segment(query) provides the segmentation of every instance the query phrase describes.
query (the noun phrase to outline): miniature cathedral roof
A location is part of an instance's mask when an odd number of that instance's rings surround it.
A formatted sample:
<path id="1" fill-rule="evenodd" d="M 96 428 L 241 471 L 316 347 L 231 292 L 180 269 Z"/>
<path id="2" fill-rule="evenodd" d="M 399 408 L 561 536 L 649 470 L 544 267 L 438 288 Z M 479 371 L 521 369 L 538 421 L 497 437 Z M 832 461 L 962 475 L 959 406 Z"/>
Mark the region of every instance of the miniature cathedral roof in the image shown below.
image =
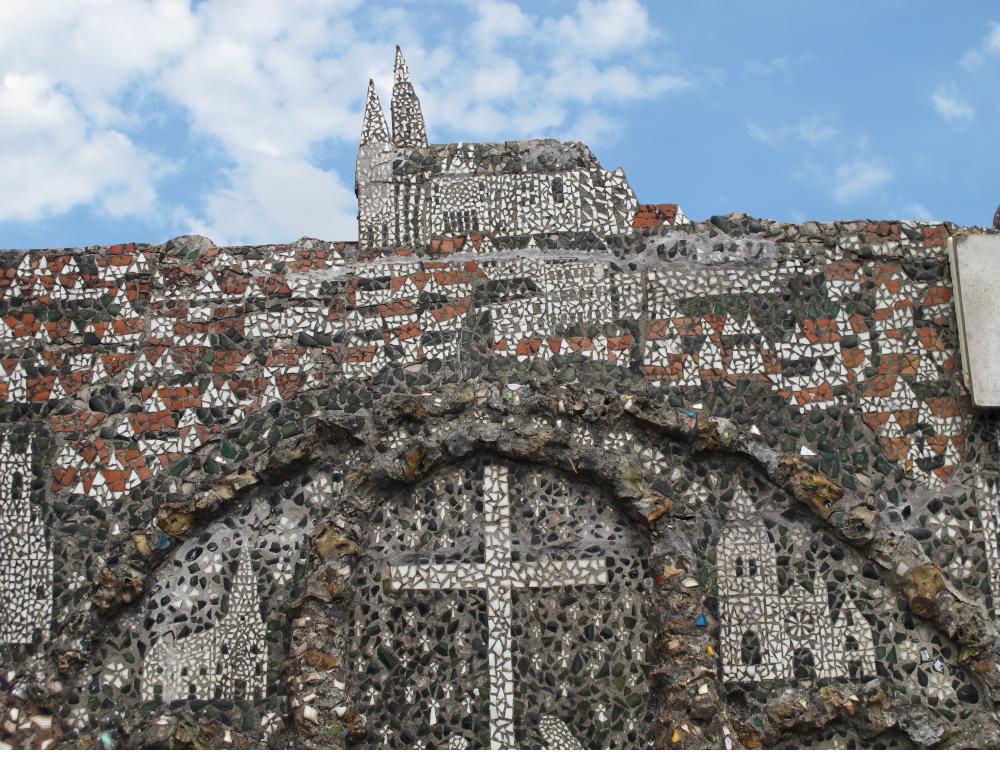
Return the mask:
<path id="1" fill-rule="evenodd" d="M 362 129 L 361 144 L 367 144 L 376 142 L 383 143 L 390 143 L 389 131 L 373 80 L 369 80 L 368 91 Z"/>
<path id="2" fill-rule="evenodd" d="M 397 45 L 394 66 L 394 82 L 390 106 L 391 122 L 391 140 L 389 129 L 373 80 L 369 81 L 368 91 L 362 129 L 361 142 L 362 146 L 372 143 L 391 143 L 398 148 L 427 148 L 428 144 L 425 124 L 420 103 L 412 84 L 407 65 Z"/>

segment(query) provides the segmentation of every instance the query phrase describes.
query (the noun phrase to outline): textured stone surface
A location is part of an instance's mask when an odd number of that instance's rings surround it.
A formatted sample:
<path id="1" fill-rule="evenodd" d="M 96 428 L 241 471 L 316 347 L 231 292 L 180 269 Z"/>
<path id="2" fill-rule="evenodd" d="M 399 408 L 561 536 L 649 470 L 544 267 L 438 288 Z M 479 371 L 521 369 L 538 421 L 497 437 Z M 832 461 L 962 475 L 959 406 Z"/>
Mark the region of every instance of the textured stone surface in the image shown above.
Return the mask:
<path id="1" fill-rule="evenodd" d="M 576 747 L 995 747 L 1000 744 L 995 593 L 1000 582 L 1000 472 L 995 415 L 973 409 L 961 378 L 947 239 L 973 232 L 950 224 L 863 221 L 790 225 L 734 214 L 691 224 L 674 205 L 635 205 L 611 234 L 590 228 L 523 233 L 433 232 L 387 249 L 347 241 L 225 248 L 193 235 L 162 244 L 0 253 L 0 709 L 0 742 L 17 747 Z M 404 65 L 398 66 L 391 134 L 371 90 L 364 141 L 413 144 L 406 161 L 424 168 L 474 149 L 475 164 L 453 175 L 548 174 L 561 165 L 595 169 L 590 151 L 576 144 L 429 145 Z"/>

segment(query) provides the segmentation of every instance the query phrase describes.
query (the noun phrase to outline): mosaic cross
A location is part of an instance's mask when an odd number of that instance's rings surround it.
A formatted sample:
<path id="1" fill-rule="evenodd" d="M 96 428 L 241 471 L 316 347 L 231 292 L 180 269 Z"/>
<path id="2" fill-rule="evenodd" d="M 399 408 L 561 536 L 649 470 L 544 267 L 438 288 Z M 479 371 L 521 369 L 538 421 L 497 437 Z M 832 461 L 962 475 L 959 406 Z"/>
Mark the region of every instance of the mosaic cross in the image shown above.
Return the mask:
<path id="1" fill-rule="evenodd" d="M 508 475 L 508 469 L 503 466 L 485 466 L 484 473 L 485 558 L 482 563 L 457 562 L 434 564 L 389 566 L 387 572 L 390 590 L 487 590 L 488 652 L 490 676 L 490 749 L 514 748 L 514 693 L 511 631 L 512 593 L 518 589 L 549 588 L 582 585 L 607 585 L 608 579 L 605 558 L 556 560 L 543 555 L 531 562 L 518 562 L 513 560 Z"/>

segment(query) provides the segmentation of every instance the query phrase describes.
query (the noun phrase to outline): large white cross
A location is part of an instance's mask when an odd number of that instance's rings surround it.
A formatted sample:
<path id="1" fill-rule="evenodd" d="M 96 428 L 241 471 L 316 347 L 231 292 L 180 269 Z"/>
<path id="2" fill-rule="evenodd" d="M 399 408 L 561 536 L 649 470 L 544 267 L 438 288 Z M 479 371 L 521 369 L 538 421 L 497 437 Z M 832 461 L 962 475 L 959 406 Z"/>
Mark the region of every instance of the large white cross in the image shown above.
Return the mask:
<path id="1" fill-rule="evenodd" d="M 486 465 L 484 472 L 485 558 L 483 563 L 452 562 L 443 564 L 389 566 L 387 572 L 390 590 L 487 590 L 488 652 L 490 675 L 490 715 L 491 749 L 514 748 L 513 704 L 514 692 L 511 638 L 512 590 L 517 589 L 559 587 L 579 585 L 606 585 L 608 581 L 606 563 L 604 557 L 558 561 L 542 555 L 534 562 L 513 562 L 511 546 L 510 511 L 507 467 Z"/>

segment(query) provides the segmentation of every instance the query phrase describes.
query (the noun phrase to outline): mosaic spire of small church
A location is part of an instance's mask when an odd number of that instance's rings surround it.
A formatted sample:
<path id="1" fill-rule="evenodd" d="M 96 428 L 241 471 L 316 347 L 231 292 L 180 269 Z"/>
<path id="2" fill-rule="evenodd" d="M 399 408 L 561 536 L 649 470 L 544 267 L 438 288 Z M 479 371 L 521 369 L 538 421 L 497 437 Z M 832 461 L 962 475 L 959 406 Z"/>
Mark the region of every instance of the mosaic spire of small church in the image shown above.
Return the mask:
<path id="1" fill-rule="evenodd" d="M 361 137 L 361 144 L 378 143 L 389 143 L 390 139 L 388 127 L 373 80 L 369 80 L 368 90 Z"/>
<path id="2" fill-rule="evenodd" d="M 249 548 L 245 545 L 241 548 L 236 576 L 230 594 L 228 615 L 230 618 L 245 617 L 252 615 L 259 618 L 260 614 L 259 599 L 257 580 L 252 568 Z"/>
<path id="3" fill-rule="evenodd" d="M 392 134 L 393 142 L 397 147 L 427 147 L 428 145 L 424 120 L 419 100 L 411 83 L 408 69 L 399 47 L 397 45 L 394 69 L 394 83 L 391 104 Z"/>

